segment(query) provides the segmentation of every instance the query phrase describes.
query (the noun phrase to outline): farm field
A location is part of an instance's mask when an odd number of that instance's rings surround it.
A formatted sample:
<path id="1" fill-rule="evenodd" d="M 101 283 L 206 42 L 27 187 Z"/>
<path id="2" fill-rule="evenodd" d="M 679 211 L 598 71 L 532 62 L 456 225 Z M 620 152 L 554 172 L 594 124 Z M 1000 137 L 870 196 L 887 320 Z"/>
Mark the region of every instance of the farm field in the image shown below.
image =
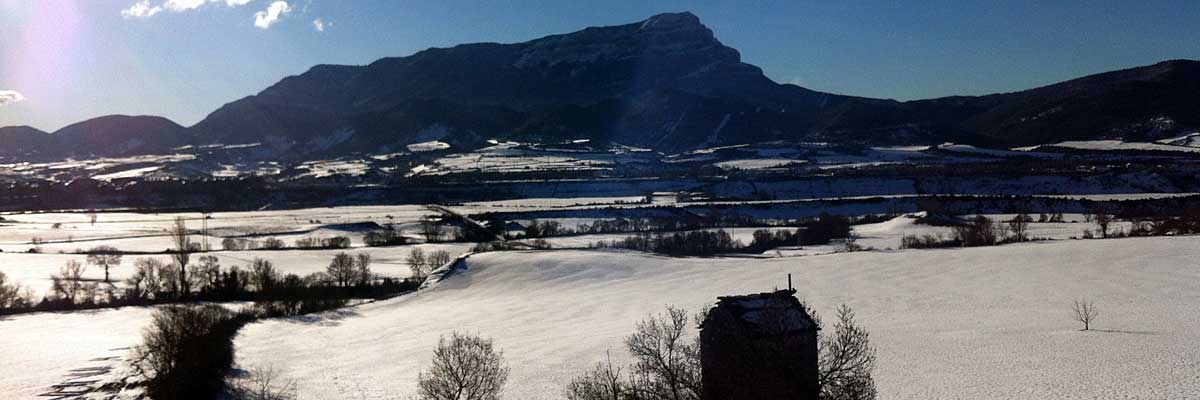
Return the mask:
<path id="1" fill-rule="evenodd" d="M 463 271 L 418 294 L 353 309 L 321 324 L 302 319 L 270 321 L 249 325 L 236 340 L 240 366 L 273 365 L 298 384 L 303 398 L 349 397 L 375 399 L 402 397 L 415 391 L 416 373 L 425 367 L 439 335 L 458 330 L 494 338 L 513 368 L 506 396 L 533 399 L 559 398 L 565 383 L 611 353 L 615 362 L 628 362 L 620 342 L 638 320 L 671 304 L 698 311 L 722 295 L 768 291 L 786 285 L 786 274 L 792 273 L 800 295 L 827 319 L 838 304 L 852 305 L 880 355 L 876 378 L 882 399 L 962 398 L 1188 398 L 1200 395 L 1200 352 L 1194 345 L 1200 338 L 1200 322 L 1193 311 L 1200 302 L 1200 271 L 1193 262 L 1200 253 L 1196 237 L 1045 242 L 972 249 L 885 251 L 764 259 L 728 258 L 666 258 L 636 253 L 604 251 L 491 252 L 467 258 Z M 1069 317 L 1071 301 L 1083 295 L 1094 300 L 1104 312 L 1093 331 L 1085 332 Z"/>

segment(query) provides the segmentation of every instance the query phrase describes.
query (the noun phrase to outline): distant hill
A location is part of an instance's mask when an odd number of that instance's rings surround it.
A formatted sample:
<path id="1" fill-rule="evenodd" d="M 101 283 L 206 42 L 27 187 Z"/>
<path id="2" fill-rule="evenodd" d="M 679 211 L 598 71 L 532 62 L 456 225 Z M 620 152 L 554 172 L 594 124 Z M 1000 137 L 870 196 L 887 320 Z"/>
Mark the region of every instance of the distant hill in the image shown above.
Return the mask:
<path id="1" fill-rule="evenodd" d="M 27 126 L 13 126 L 9 127 L 0 127 L 0 156 L 27 156 L 36 155 L 46 150 L 55 148 L 52 137 L 46 132 Z"/>
<path id="2" fill-rule="evenodd" d="M 769 80 L 758 67 L 742 62 L 738 51 L 724 45 L 692 13 L 660 14 L 637 23 L 595 28 L 513 44 L 482 43 L 430 49 L 405 57 L 385 58 L 364 66 L 319 65 L 302 74 L 286 78 L 257 94 L 226 104 L 186 130 L 166 120 L 149 117 L 106 117 L 73 125 L 53 134 L 62 148 L 44 152 L 68 154 L 100 153 L 119 154 L 160 151 L 178 144 L 263 143 L 265 151 L 282 159 L 397 151 L 412 143 L 438 139 L 459 146 L 476 146 L 491 138 L 555 141 L 583 138 L 672 152 L 728 144 L 782 140 L 821 141 L 875 145 L 953 142 L 1002 147 L 1099 138 L 1156 139 L 1200 128 L 1200 103 L 1193 100 L 1200 87 L 1200 62 L 1181 60 L 1095 75 L 1025 91 L 984 96 L 962 96 L 903 102 L 824 93 Z M 21 146 L 42 147 L 41 137 L 25 131 Z"/>
<path id="3" fill-rule="evenodd" d="M 114 115 L 101 117 L 70 125 L 51 134 L 26 126 L 0 128 L 0 155 L 11 156 L 25 156 L 35 158 L 60 157 L 113 156 L 162 153 L 183 143 L 185 128 L 165 118 L 146 116 L 126 116 Z"/>
<path id="4" fill-rule="evenodd" d="M 52 134 L 63 152 L 75 156 L 87 155 L 118 156 L 140 154 L 161 153 L 184 143 L 184 128 L 176 123 L 165 118 L 150 116 L 128 116 L 114 115 L 92 119 L 65 127 Z"/>

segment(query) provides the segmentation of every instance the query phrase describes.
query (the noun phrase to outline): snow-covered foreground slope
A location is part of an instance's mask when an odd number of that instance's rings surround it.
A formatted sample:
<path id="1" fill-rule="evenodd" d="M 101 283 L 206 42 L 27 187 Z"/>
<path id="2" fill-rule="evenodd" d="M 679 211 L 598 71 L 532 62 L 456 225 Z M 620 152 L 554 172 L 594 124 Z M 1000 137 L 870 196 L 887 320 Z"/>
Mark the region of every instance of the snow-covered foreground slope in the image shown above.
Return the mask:
<path id="1" fill-rule="evenodd" d="M 237 338 L 238 362 L 243 366 L 274 366 L 296 382 L 302 398 L 402 398 L 415 392 L 416 374 L 427 365 L 438 336 L 458 329 L 494 338 L 512 366 L 506 399 L 561 399 L 564 384 L 612 351 L 615 363 L 628 361 L 620 341 L 642 317 L 673 303 L 697 312 L 721 295 L 761 292 L 785 285 L 786 273 L 792 273 L 801 295 L 829 320 L 839 303 L 852 305 L 880 353 L 876 377 L 882 399 L 970 398 L 975 399 L 1045 398 L 1192 398 L 1200 395 L 1200 315 L 1195 312 L 1200 303 L 1200 238 L 1163 238 L 1048 242 L 973 249 L 888 251 L 769 259 L 674 259 L 635 253 L 568 251 L 486 253 L 468 258 L 468 270 L 423 293 L 361 307 L 330 318 L 271 321 L 249 325 Z M 1103 310 L 1093 332 L 1081 332 L 1069 315 L 1073 298 L 1090 296 Z"/>
<path id="2" fill-rule="evenodd" d="M 64 382 L 73 376 L 88 373 L 82 369 L 113 366 L 117 361 L 100 359 L 125 356 L 128 348 L 141 343 L 141 331 L 150 321 L 154 307 L 127 307 L 122 309 L 63 313 L 38 313 L 0 317 L 0 399 L 33 399 L 51 391 L 51 386 Z"/>

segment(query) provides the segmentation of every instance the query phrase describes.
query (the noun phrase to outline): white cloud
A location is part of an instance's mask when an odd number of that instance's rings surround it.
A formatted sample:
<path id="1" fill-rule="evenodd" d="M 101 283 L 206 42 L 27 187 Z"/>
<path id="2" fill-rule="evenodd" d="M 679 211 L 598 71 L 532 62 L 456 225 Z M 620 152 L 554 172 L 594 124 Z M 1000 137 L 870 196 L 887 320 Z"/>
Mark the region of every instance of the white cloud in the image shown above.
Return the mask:
<path id="1" fill-rule="evenodd" d="M 121 15 L 126 18 L 149 18 L 163 11 L 168 11 L 179 13 L 198 9 L 206 4 L 222 2 L 229 7 L 245 6 L 254 0 L 163 0 L 157 5 L 152 5 L 151 0 L 141 0 L 128 8 L 121 11 Z"/>
<path id="2" fill-rule="evenodd" d="M 17 91 L 9 90 L 0 90 L 0 106 L 4 106 L 6 105 L 23 101 L 25 99 L 23 95 Z"/>
<path id="3" fill-rule="evenodd" d="M 327 27 L 332 27 L 334 23 L 325 21 L 321 18 L 318 18 L 314 20 L 313 19 L 312 23 L 316 31 L 320 32 L 324 32 Z"/>
<path id="4" fill-rule="evenodd" d="M 162 11 L 161 6 L 151 6 L 149 0 L 142 0 L 121 11 L 121 15 L 126 18 L 149 18 Z"/>
<path id="5" fill-rule="evenodd" d="M 163 4 L 163 8 L 175 12 L 182 12 L 196 9 L 205 4 L 209 0 L 168 0 Z"/>
<path id="6" fill-rule="evenodd" d="M 283 15 L 292 11 L 292 7 L 285 1 L 280 0 L 271 3 L 266 10 L 260 11 L 255 14 L 255 26 L 262 29 L 268 29 L 272 25 L 276 23 L 281 19 Z"/>

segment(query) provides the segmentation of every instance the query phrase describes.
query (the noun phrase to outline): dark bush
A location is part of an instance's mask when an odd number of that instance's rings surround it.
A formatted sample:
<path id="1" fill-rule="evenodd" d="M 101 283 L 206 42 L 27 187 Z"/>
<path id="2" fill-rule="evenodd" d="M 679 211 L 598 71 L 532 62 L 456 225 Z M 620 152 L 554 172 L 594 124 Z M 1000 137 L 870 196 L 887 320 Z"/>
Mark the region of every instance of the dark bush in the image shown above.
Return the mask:
<path id="1" fill-rule="evenodd" d="M 945 238 L 939 234 L 927 234 L 918 236 L 914 234 L 905 234 L 902 239 L 900 248 L 905 249 L 911 248 L 916 249 L 958 247 L 962 246 L 962 242 L 954 238 Z"/>
<path id="2" fill-rule="evenodd" d="M 204 306 L 172 306 L 163 308 L 156 312 L 150 325 L 143 334 L 143 343 L 134 349 L 132 364 L 137 372 L 144 378 L 148 396 L 154 399 L 212 399 L 225 388 L 223 378 L 233 361 L 232 337 L 242 325 L 254 318 L 248 314 L 235 314 L 219 306 L 208 305 Z"/>
<path id="3" fill-rule="evenodd" d="M 379 230 L 368 232 L 364 237 L 364 243 L 368 246 L 374 247 L 385 246 L 395 246 L 407 244 L 407 239 L 394 230 Z"/>
<path id="4" fill-rule="evenodd" d="M 849 221 L 842 217 L 831 215 L 823 212 L 817 219 L 804 223 L 801 235 L 800 245 L 812 245 L 825 244 L 834 239 L 847 237 L 850 233 L 851 227 Z"/>

